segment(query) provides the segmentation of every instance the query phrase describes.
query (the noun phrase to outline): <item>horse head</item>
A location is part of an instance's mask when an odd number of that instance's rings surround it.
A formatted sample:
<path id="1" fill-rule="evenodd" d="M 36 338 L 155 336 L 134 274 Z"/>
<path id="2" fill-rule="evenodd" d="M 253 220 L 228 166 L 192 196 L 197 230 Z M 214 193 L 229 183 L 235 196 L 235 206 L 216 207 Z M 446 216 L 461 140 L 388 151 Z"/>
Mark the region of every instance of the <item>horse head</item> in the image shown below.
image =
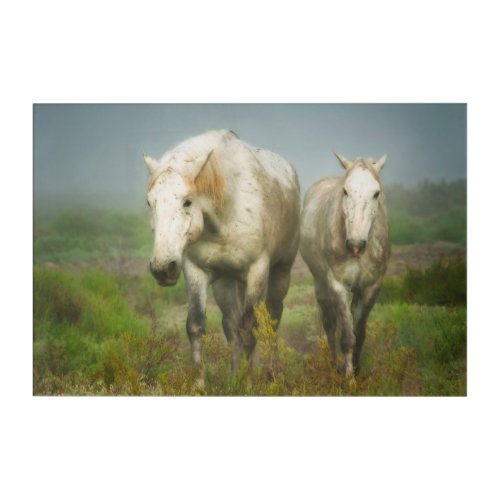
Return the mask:
<path id="1" fill-rule="evenodd" d="M 195 159 L 183 159 L 162 164 L 148 156 L 144 156 L 144 161 L 151 175 L 147 195 L 147 201 L 151 211 L 151 224 L 154 234 L 153 254 L 150 260 L 150 269 L 158 284 L 165 286 L 171 286 L 176 284 L 180 275 L 186 248 L 200 238 L 204 228 L 204 214 L 207 210 L 207 204 L 216 208 L 221 202 L 222 183 L 212 151 Z"/>
<path id="2" fill-rule="evenodd" d="M 359 158 L 351 162 L 340 155 L 336 155 L 340 163 L 346 170 L 342 185 L 342 207 L 345 223 L 346 247 L 352 256 L 358 257 L 364 252 L 372 225 L 379 208 L 381 188 L 380 173 L 387 160 L 387 155 L 383 156 L 376 162 L 369 158 Z"/>

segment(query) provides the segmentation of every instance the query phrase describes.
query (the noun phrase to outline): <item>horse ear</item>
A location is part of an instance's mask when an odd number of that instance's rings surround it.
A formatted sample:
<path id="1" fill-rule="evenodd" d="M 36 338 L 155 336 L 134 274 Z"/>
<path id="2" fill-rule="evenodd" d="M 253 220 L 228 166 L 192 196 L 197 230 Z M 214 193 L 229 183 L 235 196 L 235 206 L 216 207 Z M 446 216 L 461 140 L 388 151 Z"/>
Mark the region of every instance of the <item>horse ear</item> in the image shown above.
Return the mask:
<path id="1" fill-rule="evenodd" d="M 157 169 L 159 165 L 158 162 L 151 157 L 147 155 L 143 155 L 144 162 L 149 171 L 149 172 L 152 176 Z"/>
<path id="2" fill-rule="evenodd" d="M 384 154 L 377 162 L 373 164 L 373 168 L 378 172 L 376 173 L 380 173 L 380 172 L 386 163 L 387 159 L 387 154 Z"/>
<path id="3" fill-rule="evenodd" d="M 335 155 L 339 161 L 342 167 L 347 170 L 351 167 L 352 167 L 353 163 L 341 155 L 340 155 L 335 152 L 334 153 Z"/>

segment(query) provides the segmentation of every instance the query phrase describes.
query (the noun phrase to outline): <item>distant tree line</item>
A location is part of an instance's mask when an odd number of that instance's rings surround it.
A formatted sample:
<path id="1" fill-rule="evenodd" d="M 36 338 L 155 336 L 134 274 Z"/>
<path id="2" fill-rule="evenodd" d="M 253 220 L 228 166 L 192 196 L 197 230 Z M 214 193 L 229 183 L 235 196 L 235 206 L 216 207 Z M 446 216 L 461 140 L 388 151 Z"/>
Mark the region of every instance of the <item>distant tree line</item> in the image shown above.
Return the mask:
<path id="1" fill-rule="evenodd" d="M 390 210 L 416 216 L 427 217 L 445 213 L 459 209 L 462 210 L 466 209 L 467 194 L 466 189 L 467 188 L 465 179 L 450 182 L 442 181 L 437 183 L 426 181 L 415 187 L 408 187 L 401 184 L 395 184 L 384 186 L 388 206 Z"/>

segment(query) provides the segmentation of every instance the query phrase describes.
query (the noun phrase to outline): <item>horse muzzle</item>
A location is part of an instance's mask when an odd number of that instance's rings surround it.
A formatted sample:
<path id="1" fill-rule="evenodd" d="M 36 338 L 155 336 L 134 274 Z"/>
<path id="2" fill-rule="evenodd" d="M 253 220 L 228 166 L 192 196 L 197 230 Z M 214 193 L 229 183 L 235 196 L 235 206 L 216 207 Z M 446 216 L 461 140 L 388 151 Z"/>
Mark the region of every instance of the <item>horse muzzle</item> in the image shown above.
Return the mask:
<path id="1" fill-rule="evenodd" d="M 366 240 L 359 240 L 350 239 L 346 240 L 346 246 L 347 250 L 351 253 L 351 255 L 355 257 L 359 257 L 362 255 L 366 248 Z"/>
<path id="2" fill-rule="evenodd" d="M 151 273 L 157 282 L 161 286 L 172 286 L 176 284 L 179 278 L 181 271 L 181 267 L 177 261 L 171 261 L 163 265 L 160 265 L 154 261 L 150 261 L 150 269 Z"/>

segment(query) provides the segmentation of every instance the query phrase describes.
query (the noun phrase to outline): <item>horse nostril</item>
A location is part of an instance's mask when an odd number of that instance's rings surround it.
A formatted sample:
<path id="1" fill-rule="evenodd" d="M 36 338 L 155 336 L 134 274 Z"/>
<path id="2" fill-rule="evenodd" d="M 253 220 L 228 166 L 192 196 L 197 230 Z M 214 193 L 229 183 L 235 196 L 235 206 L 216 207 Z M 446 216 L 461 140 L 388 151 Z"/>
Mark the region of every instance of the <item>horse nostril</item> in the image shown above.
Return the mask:
<path id="1" fill-rule="evenodd" d="M 171 273 L 177 270 L 177 265 L 176 261 L 172 261 L 168 263 L 167 269 L 167 273 Z"/>
<path id="2" fill-rule="evenodd" d="M 350 239 L 346 240 L 346 247 L 353 255 L 358 256 L 365 250 L 367 244 L 366 240 L 348 240 Z"/>

